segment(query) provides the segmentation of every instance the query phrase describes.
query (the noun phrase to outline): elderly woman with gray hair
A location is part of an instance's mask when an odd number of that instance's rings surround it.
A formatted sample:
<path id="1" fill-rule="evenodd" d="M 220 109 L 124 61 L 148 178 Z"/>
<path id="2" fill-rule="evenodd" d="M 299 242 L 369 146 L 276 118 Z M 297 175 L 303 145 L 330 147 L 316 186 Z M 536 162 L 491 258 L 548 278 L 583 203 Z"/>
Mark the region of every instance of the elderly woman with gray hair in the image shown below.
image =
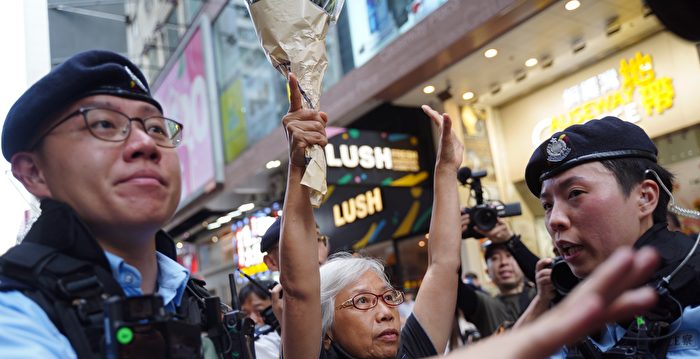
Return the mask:
<path id="1" fill-rule="evenodd" d="M 380 263 L 372 259 L 351 257 L 347 255 L 331 258 L 319 271 L 314 217 L 309 200 L 309 190 L 300 183 L 305 170 L 305 149 L 315 144 L 323 146 L 327 143 L 325 132 L 326 114 L 302 108 L 296 78 L 290 75 L 290 110 L 283 120 L 289 144 L 290 156 L 287 187 L 280 241 L 280 282 L 284 291 L 284 307 L 282 325 L 283 351 L 285 359 L 334 358 L 421 358 L 444 352 L 451 330 L 456 301 L 461 235 L 456 173 L 462 160 L 463 148 L 452 132 L 450 118 L 424 106 L 424 110 L 441 132 L 434 180 L 434 199 L 428 244 L 429 264 L 416 299 L 413 313 L 401 330 L 397 306 L 403 301 L 403 293 L 391 287 Z"/>
<path id="2" fill-rule="evenodd" d="M 301 108 L 301 98 L 295 76 L 290 74 L 290 110 L 283 120 L 290 148 L 289 171 L 280 246 L 281 283 L 285 292 L 282 326 L 283 353 L 286 359 L 333 358 L 420 358 L 444 352 L 450 332 L 456 302 L 459 260 L 460 222 L 457 194 L 456 171 L 461 161 L 462 147 L 452 134 L 450 118 L 424 106 L 424 110 L 441 131 L 435 174 L 435 190 L 429 242 L 429 264 L 412 313 L 401 331 L 397 307 L 403 300 L 403 293 L 391 287 L 380 263 L 372 259 L 342 255 L 334 257 L 319 269 L 315 225 L 307 188 L 301 185 L 305 167 L 305 148 L 315 144 L 323 146 L 327 143 L 324 129 L 327 118 L 325 113 Z M 583 335 L 601 327 L 603 323 L 627 318 L 652 306 L 656 298 L 653 289 L 648 287 L 629 290 L 643 283 L 659 262 L 659 256 L 651 249 L 643 249 L 636 253 L 627 248 L 615 254 L 574 290 L 557 307 L 521 329 L 487 339 L 467 348 L 450 353 L 450 358 L 481 357 L 517 358 L 541 358 L 553 353 L 561 345 L 573 343 Z"/>

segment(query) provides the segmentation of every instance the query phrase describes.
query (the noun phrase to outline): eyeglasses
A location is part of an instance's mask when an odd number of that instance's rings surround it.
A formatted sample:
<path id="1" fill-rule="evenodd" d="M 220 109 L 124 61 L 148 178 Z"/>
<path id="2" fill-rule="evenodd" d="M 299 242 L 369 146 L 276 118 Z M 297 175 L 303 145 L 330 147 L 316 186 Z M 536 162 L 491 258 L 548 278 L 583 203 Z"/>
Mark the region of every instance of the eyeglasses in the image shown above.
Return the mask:
<path id="1" fill-rule="evenodd" d="M 348 307 L 354 307 L 360 310 L 368 310 L 374 308 L 378 303 L 380 297 L 383 302 L 389 306 L 397 306 L 404 302 L 404 293 L 395 289 L 390 289 L 379 295 L 368 292 L 362 292 L 347 300 L 336 307 L 336 311 Z"/>
<path id="2" fill-rule="evenodd" d="M 318 242 L 322 242 L 325 245 L 327 245 L 328 239 L 329 238 L 325 235 L 320 235 L 317 237 L 318 241 Z"/>
<path id="3" fill-rule="evenodd" d="M 112 142 L 120 142 L 124 141 L 129 137 L 131 130 L 131 121 L 138 121 L 143 126 L 144 130 L 154 141 L 159 146 L 169 148 L 174 148 L 181 144 L 183 135 L 182 134 L 183 125 L 174 120 L 159 116 L 153 116 L 144 118 L 130 117 L 123 113 L 115 110 L 97 107 L 87 107 L 79 109 L 60 120 L 41 136 L 38 142 L 55 128 L 69 119 L 77 115 L 82 115 L 88 130 L 95 137 L 102 140 Z"/>

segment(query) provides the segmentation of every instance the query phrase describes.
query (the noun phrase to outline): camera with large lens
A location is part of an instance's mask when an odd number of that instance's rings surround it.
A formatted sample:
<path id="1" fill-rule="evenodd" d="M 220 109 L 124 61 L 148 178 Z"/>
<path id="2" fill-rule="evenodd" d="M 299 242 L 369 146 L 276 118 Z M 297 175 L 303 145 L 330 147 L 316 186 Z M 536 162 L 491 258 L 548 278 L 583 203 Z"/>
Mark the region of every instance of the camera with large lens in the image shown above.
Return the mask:
<path id="1" fill-rule="evenodd" d="M 471 190 L 476 201 L 476 206 L 469 208 L 462 208 L 461 214 L 470 214 L 470 223 L 468 227 L 462 234 L 462 239 L 471 238 L 479 239 L 485 236 L 474 229 L 477 228 L 482 231 L 489 231 L 495 227 L 499 217 L 507 217 L 521 215 L 521 207 L 519 202 L 506 204 L 496 201 L 485 203 L 483 197 L 483 189 L 481 183 L 481 179 L 487 175 L 487 171 L 477 171 L 473 172 L 469 167 L 461 167 L 458 172 L 458 179 L 462 185 L 470 186 Z"/>

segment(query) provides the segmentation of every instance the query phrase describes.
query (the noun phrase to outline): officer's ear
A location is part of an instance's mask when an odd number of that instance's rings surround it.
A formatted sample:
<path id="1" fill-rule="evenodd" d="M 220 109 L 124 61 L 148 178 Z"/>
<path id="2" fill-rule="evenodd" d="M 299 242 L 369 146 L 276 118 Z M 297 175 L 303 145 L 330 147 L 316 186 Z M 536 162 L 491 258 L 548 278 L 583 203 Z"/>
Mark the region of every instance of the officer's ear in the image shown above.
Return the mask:
<path id="1" fill-rule="evenodd" d="M 38 163 L 36 154 L 28 152 L 18 152 L 11 157 L 11 170 L 13 175 L 25 188 L 28 192 L 40 199 L 53 197 L 46 181 L 43 172 L 39 166 Z"/>
<path id="2" fill-rule="evenodd" d="M 653 213 L 657 206 L 659 201 L 660 189 L 658 184 L 654 180 L 648 179 L 643 180 L 638 187 L 638 202 L 639 214 L 640 218 L 653 215 Z"/>
<path id="3" fill-rule="evenodd" d="M 271 271 L 279 271 L 279 267 L 278 263 L 279 257 L 278 250 L 276 247 L 266 252 L 268 253 L 263 256 L 263 261 L 266 265 Z"/>

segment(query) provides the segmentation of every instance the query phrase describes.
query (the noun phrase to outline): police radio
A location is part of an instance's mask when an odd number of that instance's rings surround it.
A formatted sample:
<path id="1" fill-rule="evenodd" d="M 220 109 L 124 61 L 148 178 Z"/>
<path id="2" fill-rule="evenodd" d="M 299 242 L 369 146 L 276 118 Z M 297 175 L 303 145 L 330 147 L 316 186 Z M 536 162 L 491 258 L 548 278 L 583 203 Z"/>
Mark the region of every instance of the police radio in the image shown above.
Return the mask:
<path id="1" fill-rule="evenodd" d="M 104 302 L 105 324 L 105 357 L 109 359 L 126 358 L 191 358 L 200 356 L 201 348 L 200 326 L 188 323 L 182 318 L 175 314 L 165 312 L 162 297 L 158 295 L 145 295 L 130 297 L 113 296 Z"/>
<path id="2" fill-rule="evenodd" d="M 219 298 L 212 296 L 202 287 L 188 285 L 186 289 L 197 302 L 201 314 L 199 323 L 190 323 L 178 314 L 165 312 L 162 296 L 150 295 L 127 297 L 115 296 L 104 301 L 104 325 L 105 329 L 104 344 L 104 351 L 106 359 L 131 358 L 155 358 L 180 359 L 201 357 L 204 339 L 212 344 L 220 358 L 255 359 L 254 340 L 254 322 L 240 311 L 233 274 L 229 274 L 229 281 L 233 300 L 231 307 L 221 302 Z"/>

